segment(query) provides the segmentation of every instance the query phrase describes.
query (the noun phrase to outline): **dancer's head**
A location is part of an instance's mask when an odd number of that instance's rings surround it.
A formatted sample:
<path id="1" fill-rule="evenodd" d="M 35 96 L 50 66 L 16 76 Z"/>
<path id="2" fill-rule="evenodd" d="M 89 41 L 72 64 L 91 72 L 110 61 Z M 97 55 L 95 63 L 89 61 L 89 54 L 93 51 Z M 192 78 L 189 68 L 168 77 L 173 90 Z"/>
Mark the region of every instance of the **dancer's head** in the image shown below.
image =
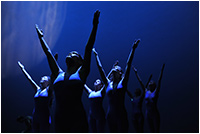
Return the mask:
<path id="1" fill-rule="evenodd" d="M 113 67 L 112 73 L 113 81 L 115 79 L 117 81 L 121 80 L 123 73 L 123 72 L 120 66 L 117 65 Z"/>
<path id="2" fill-rule="evenodd" d="M 141 91 L 140 88 L 136 88 L 136 90 L 134 92 L 136 97 L 137 97 L 141 95 Z"/>
<path id="3" fill-rule="evenodd" d="M 151 80 L 148 85 L 150 91 L 153 92 L 156 88 L 156 83 L 152 80 Z"/>
<path id="4" fill-rule="evenodd" d="M 44 89 L 49 86 L 50 82 L 50 77 L 48 76 L 43 76 L 40 81 L 41 88 Z"/>
<path id="5" fill-rule="evenodd" d="M 100 79 L 97 79 L 94 83 L 94 85 L 95 91 L 99 91 L 103 86 L 103 85 Z"/>
<path id="6" fill-rule="evenodd" d="M 68 68 L 75 67 L 80 67 L 82 65 L 83 61 L 83 60 L 80 54 L 76 51 L 73 51 L 69 53 L 66 57 L 66 63 L 68 67 Z"/>

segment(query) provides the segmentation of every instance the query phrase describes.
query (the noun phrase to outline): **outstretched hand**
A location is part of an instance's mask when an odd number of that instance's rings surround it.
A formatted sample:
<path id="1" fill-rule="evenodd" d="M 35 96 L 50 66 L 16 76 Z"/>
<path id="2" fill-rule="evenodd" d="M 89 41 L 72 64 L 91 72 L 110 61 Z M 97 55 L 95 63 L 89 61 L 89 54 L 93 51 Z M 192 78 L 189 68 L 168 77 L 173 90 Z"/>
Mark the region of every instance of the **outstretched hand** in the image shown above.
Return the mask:
<path id="1" fill-rule="evenodd" d="M 95 14 L 94 12 L 93 25 L 97 25 L 99 22 L 100 11 L 98 10 L 96 10 Z"/>
<path id="2" fill-rule="evenodd" d="M 39 37 L 39 38 L 43 37 L 44 34 L 43 33 L 42 29 L 39 29 L 38 25 L 36 23 L 35 26 L 37 33 Z"/>
<path id="3" fill-rule="evenodd" d="M 24 65 L 19 62 L 21 61 L 18 61 L 18 64 L 21 69 L 24 69 Z"/>
<path id="4" fill-rule="evenodd" d="M 165 65 L 165 63 L 164 63 L 161 70 L 163 72 Z"/>
<path id="5" fill-rule="evenodd" d="M 140 39 L 137 40 L 136 39 L 133 45 L 133 48 L 137 48 L 138 45 L 140 41 Z"/>
<path id="6" fill-rule="evenodd" d="M 137 69 L 133 66 L 132 67 L 135 73 L 137 73 Z"/>
<path id="7" fill-rule="evenodd" d="M 98 54 L 97 52 L 94 47 L 92 50 L 96 57 Z"/>

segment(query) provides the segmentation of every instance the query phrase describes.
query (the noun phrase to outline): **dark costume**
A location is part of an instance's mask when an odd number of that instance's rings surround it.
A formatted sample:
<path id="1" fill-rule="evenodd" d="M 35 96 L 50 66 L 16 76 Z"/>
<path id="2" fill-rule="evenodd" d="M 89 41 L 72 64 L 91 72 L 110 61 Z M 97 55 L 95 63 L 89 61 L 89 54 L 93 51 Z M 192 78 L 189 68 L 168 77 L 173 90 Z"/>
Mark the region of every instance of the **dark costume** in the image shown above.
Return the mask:
<path id="1" fill-rule="evenodd" d="M 54 87 L 56 103 L 55 116 L 55 131 L 58 132 L 74 132 L 78 133 L 81 132 L 85 133 L 88 132 L 88 125 L 86 115 L 81 99 L 84 86 L 84 84 L 81 80 L 77 70 L 77 72 L 69 76 L 66 76 L 65 72 L 60 73 L 54 82 Z"/>
<path id="2" fill-rule="evenodd" d="M 107 90 L 108 102 L 108 106 L 107 119 L 110 131 L 111 132 L 118 133 L 116 132 L 127 133 L 128 131 L 128 121 L 127 114 L 124 103 L 125 95 L 126 92 L 125 87 L 122 86 L 122 79 L 118 84 L 117 89 L 113 89 L 113 82 L 109 82 L 108 85 Z"/>
<path id="3" fill-rule="evenodd" d="M 136 133 L 142 133 L 143 131 L 144 121 L 144 117 L 142 112 L 142 108 L 143 98 L 145 97 L 141 96 L 139 97 L 136 99 L 137 98 L 133 98 L 131 102 L 132 102 L 132 120 Z"/>
<path id="4" fill-rule="evenodd" d="M 146 91 L 145 97 L 146 111 L 146 115 L 147 121 L 149 125 L 151 125 L 153 126 L 150 126 L 151 132 L 157 132 L 157 133 L 159 132 L 160 124 L 160 116 L 159 112 L 157 108 L 157 104 L 158 96 L 156 94 L 156 89 L 152 94 L 150 91 Z"/>
<path id="5" fill-rule="evenodd" d="M 101 92 L 102 90 L 98 91 L 97 92 L 93 91 L 89 94 L 89 97 L 90 107 L 88 120 L 91 132 L 94 133 L 102 133 L 104 132 L 105 124 L 105 113 L 102 105 L 104 96 Z"/>
<path id="6" fill-rule="evenodd" d="M 48 88 L 41 90 L 42 89 L 38 89 L 34 97 L 35 105 L 35 107 L 33 111 L 33 132 L 35 133 L 39 133 L 37 132 L 44 133 L 42 132 L 48 133 L 49 131 L 51 121 L 49 107 L 51 99 L 52 99 L 50 95 L 49 94 L 49 87 L 46 87 Z"/>

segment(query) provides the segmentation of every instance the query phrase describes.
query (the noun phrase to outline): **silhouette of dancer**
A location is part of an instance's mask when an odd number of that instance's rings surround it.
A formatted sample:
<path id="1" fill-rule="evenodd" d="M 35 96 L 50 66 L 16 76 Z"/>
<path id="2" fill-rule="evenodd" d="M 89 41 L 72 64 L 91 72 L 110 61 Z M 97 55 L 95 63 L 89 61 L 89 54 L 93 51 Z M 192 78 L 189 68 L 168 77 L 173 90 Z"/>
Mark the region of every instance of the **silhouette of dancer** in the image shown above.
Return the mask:
<path id="1" fill-rule="evenodd" d="M 122 74 L 122 70 L 120 66 L 114 66 L 113 70 L 112 68 L 111 80 L 110 81 L 107 77 L 106 79 L 105 73 L 100 63 L 98 64 L 100 65 L 99 70 L 103 81 L 107 89 L 106 91 L 108 98 L 108 106 L 107 119 L 108 125 L 110 132 L 115 132 L 115 133 L 119 132 L 123 133 L 128 132 L 128 121 L 127 114 L 124 103 L 125 95 L 125 94 L 127 90 L 127 84 L 128 82 L 131 65 L 131 61 L 132 62 L 135 50 L 137 47 L 140 40 L 136 40 L 133 45 L 128 59 L 127 62 L 126 70 L 124 75 Z"/>
<path id="2" fill-rule="evenodd" d="M 141 85 L 143 90 L 145 91 L 145 96 L 146 112 L 146 117 L 148 125 L 149 125 L 150 131 L 151 132 L 159 133 L 160 125 L 160 116 L 157 106 L 157 102 L 159 95 L 160 88 L 161 84 L 161 81 L 162 77 L 165 64 L 163 64 L 161 71 L 161 73 L 158 81 L 158 85 L 157 87 L 155 82 L 151 80 L 148 84 L 148 88 L 145 88 L 145 87 L 137 72 L 137 70 L 135 70 L 135 75 L 136 73 L 137 78 Z"/>
<path id="3" fill-rule="evenodd" d="M 30 133 L 32 129 L 32 117 L 30 116 L 18 116 L 17 118 L 17 122 L 21 123 L 25 123 L 26 127 L 26 129 L 20 132 L 23 133 Z"/>
<path id="4" fill-rule="evenodd" d="M 33 111 L 33 132 L 41 132 L 39 133 L 45 132 L 49 132 L 50 122 L 51 121 L 49 108 L 51 99 L 51 92 L 52 92 L 49 87 L 50 81 L 50 77 L 48 76 L 43 76 L 40 81 L 40 83 L 41 87 L 40 87 L 36 84 L 28 73 L 25 69 L 23 65 L 18 61 L 18 64 L 26 78 L 27 78 L 33 87 L 35 91 L 34 99 L 35 103 L 35 107 Z"/>
<path id="5" fill-rule="evenodd" d="M 100 79 L 97 79 L 94 83 L 94 89 L 96 90 L 91 90 L 85 83 L 84 88 L 85 89 L 88 95 L 89 100 L 90 104 L 89 114 L 88 118 L 89 128 L 90 132 L 95 133 L 102 133 L 104 132 L 105 124 L 105 113 L 102 105 L 104 96 L 105 96 L 105 86 L 103 86 L 103 84 Z"/>
<path id="6" fill-rule="evenodd" d="M 54 85 L 54 89 L 56 102 L 55 117 L 55 131 L 58 132 L 88 132 L 88 125 L 86 115 L 81 99 L 84 86 L 84 84 L 90 71 L 91 52 L 94 44 L 95 40 L 100 12 L 98 10 L 94 13 L 93 24 L 93 28 L 89 39 L 85 48 L 84 60 L 76 51 L 74 51 L 70 52 L 66 59 L 67 71 L 65 72 L 60 68 L 53 56 L 46 42 L 43 37 L 43 32 L 39 29 L 37 25 L 36 26 L 37 33 L 41 43 L 41 45 L 47 57 L 50 68 L 52 73 L 56 78 L 53 85 Z"/>
<path id="7" fill-rule="evenodd" d="M 94 90 L 90 89 L 85 83 L 84 88 L 86 92 L 87 92 L 90 103 L 89 115 L 88 119 L 89 125 L 89 127 L 92 133 L 103 133 L 105 129 L 105 124 L 106 122 L 105 117 L 105 113 L 102 105 L 104 97 L 106 93 L 106 91 L 105 87 L 101 81 L 102 80 L 98 79 L 94 82 Z M 99 67 L 99 63 L 100 63 L 98 59 L 99 59 L 96 51 L 93 48 L 93 51 L 95 55 L 98 67 Z M 118 63 L 118 60 L 114 65 L 115 67 Z M 108 75 L 109 78 L 111 74 L 111 71 Z"/>
<path id="8" fill-rule="evenodd" d="M 142 92 L 140 88 L 136 88 L 136 90 L 134 92 L 134 97 L 127 89 L 127 92 L 130 98 L 131 98 L 132 108 L 132 120 L 133 126 L 135 129 L 136 133 L 143 133 L 144 121 L 144 117 L 142 111 L 142 106 L 145 94 L 145 89 L 148 86 L 148 84 L 152 77 L 152 76 L 151 74 L 146 85 L 145 88 L 144 88 L 142 88 Z M 133 67 L 133 69 L 138 79 L 140 79 L 138 75 L 137 74 L 137 69 Z M 143 84 L 142 85 L 143 87 Z"/>

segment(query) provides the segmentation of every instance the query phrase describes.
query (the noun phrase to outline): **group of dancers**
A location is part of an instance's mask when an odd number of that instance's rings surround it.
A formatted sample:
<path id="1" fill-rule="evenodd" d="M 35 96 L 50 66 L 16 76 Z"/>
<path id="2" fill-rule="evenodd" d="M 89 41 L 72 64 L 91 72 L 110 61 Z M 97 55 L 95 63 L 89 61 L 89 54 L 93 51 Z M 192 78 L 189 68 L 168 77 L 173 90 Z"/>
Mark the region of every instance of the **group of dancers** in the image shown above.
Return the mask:
<path id="1" fill-rule="evenodd" d="M 141 84 L 142 90 L 136 89 L 133 96 L 127 89 L 130 71 L 132 67 L 132 62 L 136 48 L 137 48 L 140 41 L 139 39 L 134 42 L 129 55 L 124 74 L 122 68 L 118 65 L 118 61 L 116 61 L 108 75 L 106 75 L 97 52 L 93 47 L 95 42 L 96 34 L 99 21 L 100 12 L 98 9 L 94 14 L 93 23 L 93 27 L 88 41 L 85 48 L 84 56 L 83 59 L 77 51 L 73 51 L 68 54 L 65 61 L 67 66 L 66 73 L 61 69 L 57 62 L 57 54 L 53 55 L 44 38 L 42 30 L 36 25 L 36 30 L 43 50 L 47 58 L 51 72 L 51 76 L 43 76 L 40 81 L 40 87 L 36 84 L 19 61 L 18 64 L 22 71 L 35 89 L 35 94 L 34 99 L 35 103 L 35 107 L 33 112 L 32 127 L 33 132 L 50 132 L 51 119 L 50 108 L 52 104 L 52 99 L 55 99 L 54 126 L 55 132 L 61 133 L 65 132 L 74 133 L 101 132 L 101 133 L 105 132 L 105 125 L 108 124 L 109 131 L 113 133 L 127 133 L 129 126 L 127 113 L 124 102 L 125 100 L 125 94 L 127 93 L 132 103 L 133 115 L 132 121 L 136 132 L 143 132 L 144 120 L 142 109 L 143 100 L 145 99 L 146 109 L 146 115 L 147 123 L 149 124 L 151 132 L 159 132 L 160 122 L 160 118 L 157 106 L 157 101 L 159 93 L 163 71 L 165 64 L 163 64 L 157 86 L 154 81 L 151 80 L 152 74 L 145 86 L 137 73 L 137 69 L 133 67 L 133 69 L 140 84 Z M 98 78 L 94 83 L 94 89 L 89 88 L 85 83 L 90 72 L 91 56 L 93 50 L 97 65 L 102 81 Z M 88 95 L 90 106 L 88 119 L 81 99 L 84 89 Z M 102 104 L 106 94 L 108 98 L 108 110 L 105 114 Z"/>

